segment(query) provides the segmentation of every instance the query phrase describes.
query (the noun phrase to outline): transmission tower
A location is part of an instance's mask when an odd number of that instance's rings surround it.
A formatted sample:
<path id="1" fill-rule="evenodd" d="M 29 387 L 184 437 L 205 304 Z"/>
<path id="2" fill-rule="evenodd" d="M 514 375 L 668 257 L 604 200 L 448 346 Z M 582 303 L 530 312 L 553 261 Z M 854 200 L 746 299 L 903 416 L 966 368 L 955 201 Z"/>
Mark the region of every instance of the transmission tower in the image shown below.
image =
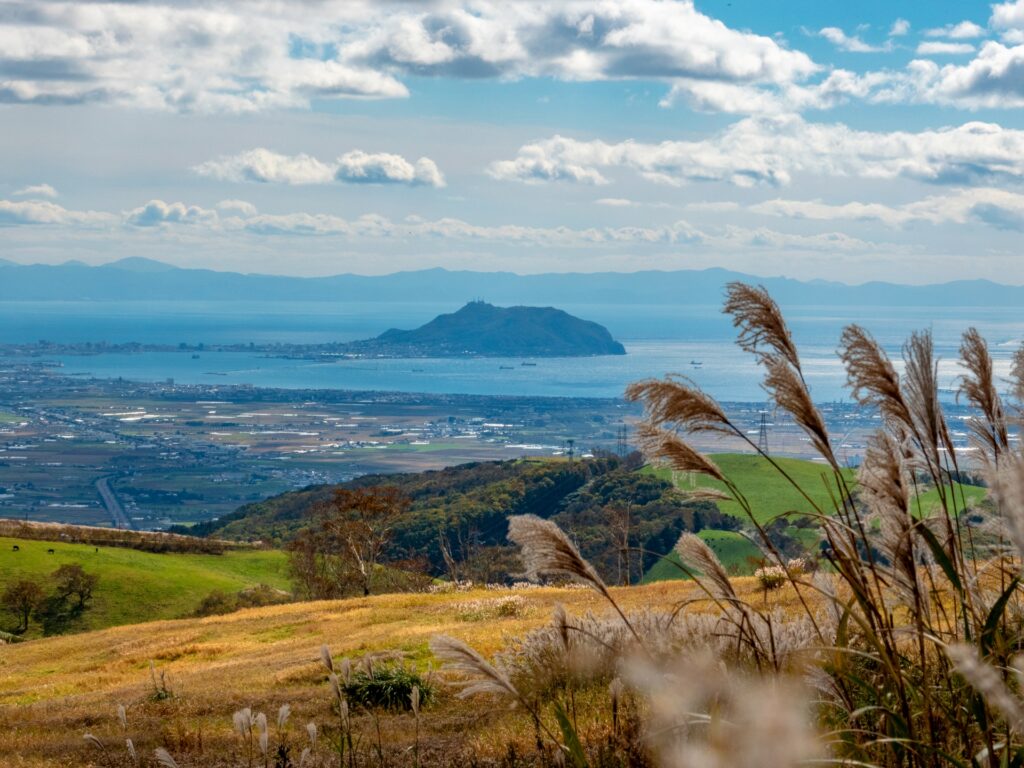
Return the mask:
<path id="1" fill-rule="evenodd" d="M 627 426 L 623 424 L 617 429 L 617 455 L 624 458 L 628 452 L 627 435 Z"/>
<path id="2" fill-rule="evenodd" d="M 570 462 L 573 461 L 575 452 L 575 440 L 572 438 L 570 438 L 565 441 L 566 447 L 566 453 L 568 457 Z"/>
<path id="3" fill-rule="evenodd" d="M 762 410 L 761 415 L 758 442 L 758 450 L 767 455 L 769 451 L 768 438 L 768 427 L 767 412 L 763 411 Z"/>

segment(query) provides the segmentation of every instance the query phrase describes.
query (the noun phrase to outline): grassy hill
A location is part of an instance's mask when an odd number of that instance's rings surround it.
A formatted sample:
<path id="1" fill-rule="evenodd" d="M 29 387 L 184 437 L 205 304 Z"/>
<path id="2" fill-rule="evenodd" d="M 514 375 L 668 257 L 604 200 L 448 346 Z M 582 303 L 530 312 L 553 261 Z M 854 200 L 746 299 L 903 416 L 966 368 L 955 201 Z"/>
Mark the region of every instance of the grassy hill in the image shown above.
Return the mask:
<path id="1" fill-rule="evenodd" d="M 229 551 L 219 555 L 187 554 L 157 554 L 122 548 L 28 540 L 0 537 L 0 591 L 13 581 L 24 578 L 39 580 L 50 592 L 49 575 L 63 564 L 80 564 L 87 572 L 100 576 L 93 600 L 86 610 L 62 630 L 79 631 L 188 615 L 208 593 L 215 589 L 232 592 L 262 583 L 281 589 L 289 589 L 285 554 L 279 551 L 249 550 Z M 12 615 L 0 610 L 0 629 L 9 629 L 17 623 Z M 44 630 L 34 622 L 26 637 L 39 636 Z M 20 551 L 12 551 L 16 544 Z"/>
<path id="2" fill-rule="evenodd" d="M 549 623 L 555 606 L 560 603 L 573 615 L 605 614 L 608 606 L 591 590 L 544 588 L 500 593 L 485 590 L 444 594 L 407 594 L 273 606 L 202 619 L 164 621 L 36 641 L 4 648 L 0 666 L 0 723 L 8 726 L 0 743 L 0 764 L 42 768 L 103 766 L 102 758 L 81 739 L 88 729 L 116 750 L 125 737 L 117 723 L 116 706 L 126 705 L 130 735 L 142 755 L 162 743 L 171 748 L 182 766 L 223 765 L 212 757 L 238 748 L 231 712 L 247 705 L 273 716 L 280 704 L 291 703 L 291 736 L 300 747 L 305 743 L 304 725 L 313 720 L 321 729 L 336 721 L 318 649 L 328 643 L 336 659 L 360 657 L 378 651 L 399 651 L 421 669 L 434 662 L 426 645 L 431 636 L 441 632 L 465 640 L 489 657 L 504 647 L 508 639 Z M 533 725 L 521 712 L 490 714 L 481 699 L 461 700 L 449 692 L 427 710 L 421 724 L 422 741 L 438 751 L 423 755 L 423 765 L 451 764 L 439 758 L 468 746 L 482 762 L 500 764 L 509 741 L 517 740 L 527 755 L 533 747 Z M 691 582 L 663 582 L 655 585 L 611 590 L 627 611 L 666 610 L 697 594 Z M 398 751 L 412 744 L 412 716 L 384 714 L 379 723 L 386 743 Z M 515 594 L 523 601 L 515 613 L 485 620 L 467 618 L 465 604 L 506 598 Z M 158 672 L 166 672 L 173 698 L 155 701 L 148 666 L 152 659 Z M 356 726 L 364 736 L 363 751 L 370 750 L 376 725 L 357 711 Z M 735 588 L 750 599 L 762 600 L 753 579 L 738 579 Z M 767 597 L 786 611 L 796 603 L 787 589 Z M 197 752 L 200 736 L 205 758 Z"/>
<path id="3" fill-rule="evenodd" d="M 771 466 L 768 460 L 753 454 L 717 454 L 710 457 L 746 496 L 758 521 L 763 524 L 787 512 L 808 513 L 814 511 L 811 503 Z M 833 509 L 832 493 L 836 491 L 827 467 L 821 463 L 801 459 L 775 458 L 776 462 L 798 483 L 816 504 L 826 511 Z M 760 552 L 751 542 L 736 532 L 707 530 L 698 534 L 706 540 L 727 568 L 736 573 L 751 573 L 750 558 L 760 558 Z M 670 469 L 650 467 L 648 471 L 666 479 L 672 479 L 680 489 L 712 488 L 725 491 L 724 485 L 707 477 L 682 473 L 673 473 Z M 645 582 L 681 578 L 682 572 L 669 561 L 677 561 L 674 553 L 650 568 L 643 578 Z M 987 495 L 987 488 L 956 484 L 955 491 L 958 507 L 964 498 L 970 508 L 982 502 Z M 918 499 L 922 511 L 927 512 L 939 506 L 939 493 L 933 488 L 923 489 Z M 812 547 L 819 536 L 814 528 L 799 529 L 791 525 L 786 532 Z M 717 505 L 723 513 L 735 516 L 747 524 L 747 515 L 736 501 L 717 501 Z M 856 488 L 855 470 L 845 470 L 844 475 L 851 490 Z"/>
<path id="4" fill-rule="evenodd" d="M 958 513 L 963 511 L 964 501 L 968 509 L 981 503 L 988 496 L 988 489 L 983 487 L 959 484 L 954 484 L 954 496 Z M 918 502 L 922 513 L 926 514 L 940 507 L 940 497 L 938 491 L 934 488 L 930 488 L 919 495 Z"/>
<path id="5" fill-rule="evenodd" d="M 750 573 L 750 558 L 759 559 L 761 554 L 757 547 L 739 532 L 706 529 L 698 533 L 699 537 L 705 541 L 715 553 L 726 569 L 732 573 Z M 653 565 L 644 576 L 644 583 L 684 578 L 684 573 L 677 567 L 678 561 L 676 554 L 672 553 Z"/>
<path id="6" fill-rule="evenodd" d="M 762 457 L 751 454 L 716 454 L 711 458 L 738 487 L 748 499 L 759 522 L 767 522 L 780 514 L 791 511 L 812 512 L 813 506 Z M 831 483 L 831 476 L 827 466 L 817 462 L 799 459 L 775 458 L 776 462 L 803 488 L 815 503 L 824 509 L 830 509 L 832 504 L 826 477 Z M 651 468 L 654 473 L 666 478 L 674 478 L 678 487 L 684 490 L 695 488 L 712 488 L 725 491 L 724 484 L 703 476 L 675 473 L 666 468 Z M 732 515 L 746 521 L 748 517 L 736 501 L 716 502 L 723 513 Z M 855 476 L 854 470 L 845 470 L 847 480 L 852 486 Z"/>

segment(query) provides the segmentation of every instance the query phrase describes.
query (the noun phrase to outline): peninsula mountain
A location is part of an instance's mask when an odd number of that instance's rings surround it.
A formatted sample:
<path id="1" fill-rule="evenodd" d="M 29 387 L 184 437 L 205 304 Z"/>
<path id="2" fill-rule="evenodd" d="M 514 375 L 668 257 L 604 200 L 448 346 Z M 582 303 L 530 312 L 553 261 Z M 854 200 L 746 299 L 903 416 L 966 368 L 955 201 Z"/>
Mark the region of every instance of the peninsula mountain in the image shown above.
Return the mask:
<path id="1" fill-rule="evenodd" d="M 556 308 L 517 306 L 503 308 L 481 301 L 472 301 L 453 313 L 440 315 L 415 330 L 389 329 L 376 338 L 347 344 L 346 352 L 367 356 L 396 357 L 557 357 L 625 354 L 625 348 L 600 324 L 578 318 Z"/>

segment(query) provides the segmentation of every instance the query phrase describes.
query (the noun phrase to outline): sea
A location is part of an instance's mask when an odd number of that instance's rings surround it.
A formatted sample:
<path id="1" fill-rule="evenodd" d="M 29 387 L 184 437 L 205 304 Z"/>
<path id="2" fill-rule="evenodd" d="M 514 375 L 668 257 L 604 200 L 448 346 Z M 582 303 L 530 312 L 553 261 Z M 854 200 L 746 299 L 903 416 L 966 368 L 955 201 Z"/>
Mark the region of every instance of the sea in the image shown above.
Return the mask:
<path id="1" fill-rule="evenodd" d="M 759 402 L 765 399 L 756 362 L 734 344 L 736 331 L 717 305 L 622 305 L 566 304 L 559 307 L 579 317 L 601 323 L 626 347 L 627 355 L 578 358 L 536 358 L 398 359 L 319 361 L 272 358 L 256 352 L 148 352 L 135 354 L 61 355 L 50 358 L 67 375 L 194 384 L 235 384 L 294 389 L 323 388 L 451 394 L 616 398 L 631 381 L 673 373 L 688 377 L 720 401 Z M 459 306 L 429 302 L 378 303 L 132 302 L 7 302 L 0 302 L 0 343 L 105 341 L 156 344 L 217 344 L 318 343 L 369 338 L 391 328 L 413 328 Z M 895 359 L 906 339 L 914 330 L 930 330 L 934 336 L 944 397 L 952 399 L 961 370 L 957 364 L 960 334 L 973 325 L 988 339 L 1000 378 L 1008 377 L 1013 353 L 1024 341 L 1024 311 L 1019 307 L 931 307 L 803 306 L 786 310 L 787 321 L 799 346 L 807 379 L 817 402 L 849 401 L 845 374 L 835 352 L 843 326 L 853 322 L 865 326 Z"/>

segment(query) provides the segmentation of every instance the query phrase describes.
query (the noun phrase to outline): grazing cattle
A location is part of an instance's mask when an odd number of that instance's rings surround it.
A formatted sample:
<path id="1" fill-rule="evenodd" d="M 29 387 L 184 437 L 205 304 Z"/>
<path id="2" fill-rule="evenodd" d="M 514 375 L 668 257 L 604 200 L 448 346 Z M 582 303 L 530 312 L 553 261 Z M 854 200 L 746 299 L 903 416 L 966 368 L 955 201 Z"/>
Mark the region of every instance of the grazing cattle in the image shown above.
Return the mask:
<path id="1" fill-rule="evenodd" d="M 54 554 L 56 550 L 52 549 L 48 549 L 47 552 L 47 554 Z"/>
<path id="2" fill-rule="evenodd" d="M 20 551 L 20 549 L 19 545 L 14 544 L 12 548 L 13 551 Z"/>

